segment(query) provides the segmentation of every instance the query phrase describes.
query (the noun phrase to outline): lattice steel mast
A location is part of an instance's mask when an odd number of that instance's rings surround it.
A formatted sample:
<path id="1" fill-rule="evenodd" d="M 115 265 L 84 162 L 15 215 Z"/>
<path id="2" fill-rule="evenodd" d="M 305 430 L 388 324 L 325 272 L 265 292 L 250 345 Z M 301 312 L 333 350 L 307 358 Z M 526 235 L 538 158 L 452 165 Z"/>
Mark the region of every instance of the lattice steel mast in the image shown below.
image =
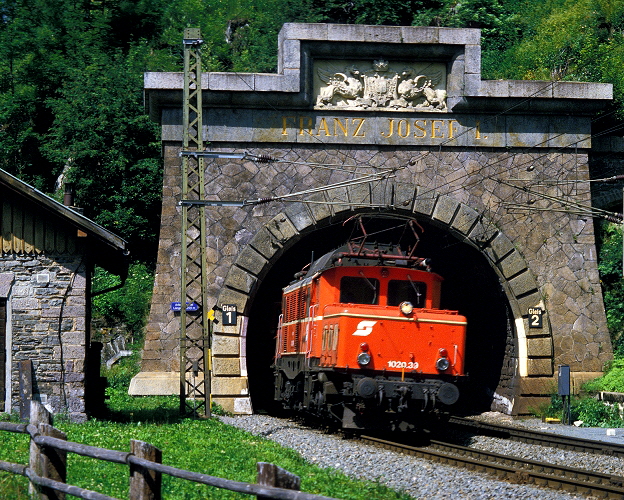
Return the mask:
<path id="1" fill-rule="evenodd" d="M 196 416 L 203 414 L 209 417 L 211 410 L 210 385 L 211 358 L 210 341 L 210 323 L 208 318 L 207 295 L 206 234 L 205 206 L 200 206 L 190 203 L 181 206 L 181 265 L 180 354 L 180 412 L 184 414 L 191 413 Z M 203 42 L 198 28 L 186 28 L 184 34 L 184 81 L 183 114 L 182 183 L 182 200 L 205 200 L 204 172 L 205 162 L 202 156 L 192 154 L 203 150 L 201 73 L 202 73 L 200 48 Z"/>

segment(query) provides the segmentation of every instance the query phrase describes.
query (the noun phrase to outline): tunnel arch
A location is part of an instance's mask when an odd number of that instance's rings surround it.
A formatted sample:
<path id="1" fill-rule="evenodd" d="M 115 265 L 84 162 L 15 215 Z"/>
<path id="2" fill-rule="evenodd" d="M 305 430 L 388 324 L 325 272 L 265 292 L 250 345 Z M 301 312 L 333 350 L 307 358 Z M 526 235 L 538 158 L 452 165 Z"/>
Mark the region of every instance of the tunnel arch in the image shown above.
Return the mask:
<path id="1" fill-rule="evenodd" d="M 289 279 L 305 260 L 303 249 L 313 241 L 319 255 L 342 243 L 339 227 L 343 221 L 359 213 L 417 218 L 434 237 L 438 244 L 426 245 L 424 250 L 440 254 L 442 245 L 455 244 L 454 252 L 471 262 L 474 269 L 463 275 L 463 281 L 478 281 L 482 277 L 487 289 L 471 295 L 473 302 L 450 295 L 450 308 L 463 305 L 473 310 L 459 312 L 475 318 L 478 313 L 497 317 L 477 324 L 506 328 L 504 343 L 498 338 L 485 346 L 491 351 L 496 351 L 493 372 L 482 374 L 481 381 L 488 379 L 486 390 L 490 405 L 497 410 L 511 413 L 520 378 L 533 375 L 535 360 L 543 371 L 544 362 L 552 367 L 552 334 L 545 310 L 542 332 L 538 338 L 527 339 L 529 307 L 545 307 L 535 279 L 524 258 L 508 237 L 490 220 L 474 209 L 448 195 L 422 191 L 417 185 L 389 184 L 381 194 L 355 186 L 343 193 L 341 201 L 358 199 L 358 205 L 311 205 L 300 203 L 290 205 L 257 232 L 237 258 L 226 278 L 218 299 L 219 304 L 234 303 L 243 314 L 237 327 L 216 327 L 214 334 L 239 335 L 241 339 L 240 356 L 241 371 L 249 380 L 247 390 L 255 409 L 261 408 L 264 401 L 272 398 L 271 381 L 266 372 L 267 358 L 274 353 L 269 319 L 279 307 L 279 296 L 275 291 L 286 285 Z M 503 393 L 498 392 L 492 377 L 497 374 L 502 379 L 502 370 L 506 379 Z M 457 275 L 460 263 L 446 264 L 450 275 Z M 329 191 L 322 198 L 329 202 L 338 198 Z M 487 298 L 481 306 L 473 301 L 480 296 Z M 478 371 L 480 363 L 475 354 L 474 368 Z M 477 343 L 473 351 L 482 351 L 483 344 Z M 216 380 L 220 376 L 218 368 L 214 375 Z M 537 340 L 541 349 L 533 348 Z M 258 366 L 265 367 L 260 375 Z M 217 355 L 214 366 L 219 367 Z M 366 199 L 361 201 L 363 191 Z"/>

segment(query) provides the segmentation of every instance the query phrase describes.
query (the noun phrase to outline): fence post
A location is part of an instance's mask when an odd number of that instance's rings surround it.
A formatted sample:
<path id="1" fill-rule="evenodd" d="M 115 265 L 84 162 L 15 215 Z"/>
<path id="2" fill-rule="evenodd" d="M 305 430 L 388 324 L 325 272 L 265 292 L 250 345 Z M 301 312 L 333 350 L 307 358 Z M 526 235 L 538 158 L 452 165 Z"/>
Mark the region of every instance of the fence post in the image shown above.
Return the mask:
<path id="1" fill-rule="evenodd" d="M 37 401 L 32 400 L 30 403 L 30 424 L 37 426 L 41 423 L 47 424 L 51 424 L 51 416 L 45 407 Z M 42 465 L 41 450 L 31 437 L 29 452 L 29 468 L 36 474 L 43 477 Z M 29 494 L 31 497 L 39 495 L 40 489 L 30 482 L 29 487 Z M 27 405 L 28 401 L 22 400 L 22 406 Z"/>
<path id="2" fill-rule="evenodd" d="M 300 490 L 300 478 L 294 474 L 276 465 L 264 462 L 257 462 L 257 469 L 258 473 L 257 478 L 257 484 L 265 486 L 279 487 L 281 488 L 295 490 Z M 257 499 L 268 499 L 272 497 L 262 495 L 257 495 Z"/>
<path id="3" fill-rule="evenodd" d="M 67 474 L 67 451 L 63 450 L 59 450 L 53 447 L 45 446 L 42 447 L 41 462 L 42 477 L 65 483 Z M 66 440 L 66 434 L 48 424 L 39 424 L 39 431 L 41 435 Z M 46 487 L 42 487 L 40 495 L 40 500 L 65 500 L 67 494 Z"/>
<path id="4" fill-rule="evenodd" d="M 130 487 L 129 498 L 132 500 L 161 500 L 161 492 L 162 474 L 158 472 L 144 468 L 138 465 L 130 464 Z M 157 463 L 162 463 L 162 451 L 150 444 L 136 440 L 131 440 L 130 452 L 137 457 Z"/>
<path id="5" fill-rule="evenodd" d="M 32 399 L 33 393 L 32 389 L 33 367 L 31 360 L 24 360 L 19 362 L 19 388 L 21 405 L 20 406 L 20 419 L 25 422 L 29 417 L 30 412 L 29 403 Z"/>

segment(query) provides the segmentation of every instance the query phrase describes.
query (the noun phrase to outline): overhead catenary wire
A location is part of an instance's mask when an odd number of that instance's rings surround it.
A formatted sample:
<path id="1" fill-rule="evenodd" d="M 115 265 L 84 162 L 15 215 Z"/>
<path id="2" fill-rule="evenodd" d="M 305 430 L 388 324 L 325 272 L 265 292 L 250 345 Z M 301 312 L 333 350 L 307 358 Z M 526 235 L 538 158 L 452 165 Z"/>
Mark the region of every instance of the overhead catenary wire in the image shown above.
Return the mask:
<path id="1" fill-rule="evenodd" d="M 494 161 L 486 161 L 479 169 L 467 173 L 420 192 L 416 195 L 416 199 L 423 199 L 464 178 L 477 174 L 502 162 L 512 160 L 521 154 L 526 154 L 566 134 L 562 133 L 549 137 L 543 141 L 526 147 L 524 151 L 511 153 L 511 155 Z M 358 163 L 350 169 L 346 169 L 344 164 L 321 163 L 301 161 L 296 161 L 273 158 L 269 161 L 305 165 L 314 168 L 327 168 L 331 170 L 344 171 L 354 174 L 358 169 L 366 168 L 384 169 L 380 167 Z M 530 95 L 491 117 L 493 119 L 507 115 L 513 110 L 530 102 L 538 96 L 559 84 L 559 80 L 553 80 L 538 89 Z M 499 181 L 494 175 L 484 175 L 483 177 L 468 184 L 460 184 L 445 193 L 450 194 L 461 190 L 465 190 L 478 183 L 482 183 L 486 180 Z M 598 217 L 608 218 L 618 215 L 611 212 L 597 210 L 592 212 L 591 208 L 577 209 L 592 214 Z M 458 135 L 441 143 L 437 148 L 440 153 L 442 148 L 461 137 L 477 127 L 469 127 Z M 515 166 L 514 169 L 519 169 L 526 165 L 532 164 L 553 153 L 551 148 L 549 151 L 527 161 Z M 286 201 L 302 195 L 305 191 L 293 193 L 290 198 L 278 197 L 264 198 L 262 202 L 271 201 Z M 619 125 L 590 136 L 592 138 L 621 129 L 624 125 Z M 555 152 L 578 146 L 578 141 L 573 141 L 566 145 L 555 148 Z M 330 185 L 310 191 L 306 194 L 334 189 L 340 185 Z M 247 159 L 261 162 L 266 160 L 260 155 L 247 154 Z M 560 183 L 589 182 L 586 180 L 569 180 L 559 181 L 553 180 L 553 184 Z M 271 109 L 277 110 L 273 104 L 268 101 L 265 96 L 259 94 Z M 568 203 L 564 198 L 558 198 L 552 197 L 551 202 Z M 248 86 L 250 90 L 257 93 L 237 71 L 237 76 Z M 328 145 L 320 137 L 310 134 L 312 138 L 324 145 Z M 346 204 L 341 202 L 316 201 L 312 203 L 337 204 Z M 611 112 L 606 115 L 600 115 L 591 121 L 597 121 L 615 112 Z M 368 182 L 379 182 L 389 177 L 372 179 Z M 354 155 L 342 153 L 344 157 L 355 160 Z M 513 188 L 523 191 L 525 190 L 520 186 L 509 184 Z M 357 206 L 379 206 L 375 204 L 357 204 Z M 356 205 L 351 201 L 349 205 Z M 534 207 L 527 207 L 528 211 Z M 305 203 L 307 200 L 298 200 Z M 439 162 L 443 162 L 442 157 Z M 534 179 L 534 183 L 539 182 Z M 501 205 L 505 204 L 504 200 Z"/>

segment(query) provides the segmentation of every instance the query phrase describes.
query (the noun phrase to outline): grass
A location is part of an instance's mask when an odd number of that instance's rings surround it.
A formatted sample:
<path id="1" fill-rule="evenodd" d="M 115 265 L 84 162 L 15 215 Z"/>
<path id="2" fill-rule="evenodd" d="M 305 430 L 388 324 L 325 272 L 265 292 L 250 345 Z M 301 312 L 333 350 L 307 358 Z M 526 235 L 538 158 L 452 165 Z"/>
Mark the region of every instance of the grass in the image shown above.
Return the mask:
<path id="1" fill-rule="evenodd" d="M 336 470 L 321 468 L 307 462 L 295 451 L 284 448 L 269 440 L 227 425 L 216 419 L 191 419 L 179 417 L 177 397 L 149 397 L 135 398 L 128 396 L 125 388 L 119 386 L 109 388 L 108 415 L 102 419 L 93 419 L 80 425 L 57 420 L 54 425 L 65 432 L 69 441 L 122 451 L 129 451 L 131 439 L 148 442 L 162 450 L 163 464 L 227 479 L 252 483 L 256 483 L 256 462 L 273 463 L 301 477 L 301 491 L 343 499 L 394 499 L 407 500 L 410 496 L 389 489 L 378 482 L 353 480 Z M 118 498 L 128 498 L 128 467 L 69 453 L 68 458 L 68 483 Z M 253 497 L 163 475 L 163 499 L 181 500 L 202 498 L 219 499 L 244 499 Z M 26 435 L 0 432 L 0 460 L 28 464 L 28 439 Z M 23 477 L 0 473 L 0 498 L 28 499 L 27 480 Z"/>

